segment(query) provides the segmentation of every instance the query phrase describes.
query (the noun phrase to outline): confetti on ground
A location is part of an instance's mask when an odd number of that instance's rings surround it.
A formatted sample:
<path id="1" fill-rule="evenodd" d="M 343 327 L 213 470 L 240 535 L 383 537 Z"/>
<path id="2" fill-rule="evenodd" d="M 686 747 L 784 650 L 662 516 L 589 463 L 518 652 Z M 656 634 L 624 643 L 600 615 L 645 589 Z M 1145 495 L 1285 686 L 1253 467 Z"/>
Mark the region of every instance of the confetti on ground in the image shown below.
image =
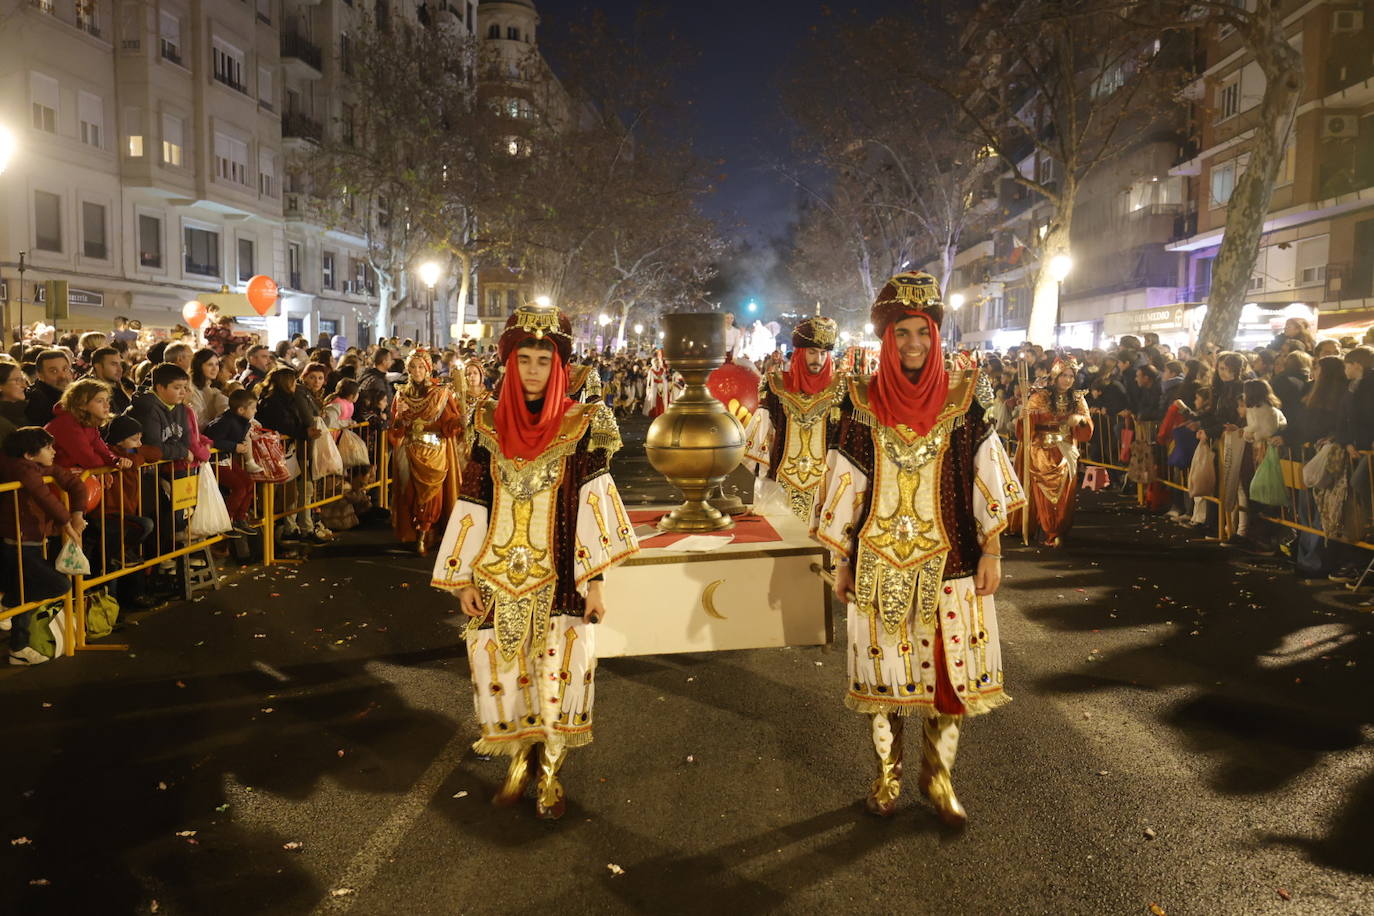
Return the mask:
<path id="1" fill-rule="evenodd" d="M 335 888 L 330 890 L 330 896 L 335 898 L 349 896 L 355 893 L 354 889 L 350 888 Z"/>
<path id="2" fill-rule="evenodd" d="M 620 876 L 625 874 L 624 869 L 614 863 L 608 863 L 607 868 L 613 876 Z"/>
<path id="3" fill-rule="evenodd" d="M 289 851 L 299 851 L 304 849 L 304 843 L 297 841 L 289 841 L 284 843 L 282 849 Z"/>
<path id="4" fill-rule="evenodd" d="M 1155 839 L 1157 835 L 1156 831 L 1152 828 L 1146 827 L 1143 832 L 1145 838 L 1151 840 Z"/>
<path id="5" fill-rule="evenodd" d="M 185 830 L 176 832 L 176 837 L 187 838 L 194 837 L 198 834 L 196 830 Z"/>
<path id="6" fill-rule="evenodd" d="M 469 793 L 465 790 L 461 790 L 453 795 L 452 798 L 459 799 L 467 797 Z"/>
<path id="7" fill-rule="evenodd" d="M 27 846 L 32 844 L 32 841 L 27 836 L 22 836 L 11 840 L 11 846 Z"/>

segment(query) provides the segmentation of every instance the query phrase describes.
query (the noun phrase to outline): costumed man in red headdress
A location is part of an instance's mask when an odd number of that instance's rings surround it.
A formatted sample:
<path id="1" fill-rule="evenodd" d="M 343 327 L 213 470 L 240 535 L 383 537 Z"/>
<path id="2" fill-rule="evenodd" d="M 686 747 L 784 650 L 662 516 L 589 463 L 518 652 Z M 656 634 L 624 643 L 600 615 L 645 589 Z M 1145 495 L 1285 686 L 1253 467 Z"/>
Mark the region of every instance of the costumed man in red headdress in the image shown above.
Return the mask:
<path id="1" fill-rule="evenodd" d="M 832 356 L 839 329 L 833 320 L 817 316 L 803 320 L 792 334 L 793 352 L 788 370 L 768 374 L 758 409 L 752 414 L 746 432 L 745 465 L 757 474 L 755 506 L 765 508 L 780 503 L 808 525 L 812 521 L 816 497 L 825 474 L 827 446 L 838 406 L 846 390 L 844 375 L 836 373 Z"/>
<path id="2" fill-rule="evenodd" d="M 1074 389 L 1078 371 L 1072 362 L 1060 358 L 1052 365 L 1046 386 L 1034 389 L 1027 400 L 1031 441 L 1024 452 L 1029 468 L 1017 467 L 1025 478 L 1032 500 L 1026 511 L 1030 513 L 1030 522 L 1042 532 L 1046 546 L 1056 548 L 1061 546 L 1063 537 L 1071 527 L 1078 488 L 1078 443 L 1088 441 L 1093 436 L 1093 425 L 1083 391 Z M 1026 424 L 1017 422 L 1014 431 L 1020 436 Z"/>
<path id="3" fill-rule="evenodd" d="M 1006 452 L 984 414 L 993 392 L 978 370 L 947 371 L 938 333 L 943 311 L 938 282 L 927 273 L 899 273 L 884 285 L 870 313 L 881 347 L 876 375 L 850 378 L 828 458 L 826 478 L 818 498 L 817 538 L 830 549 L 836 566 L 835 591 L 848 605 L 848 707 L 871 716 L 871 733 L 879 770 L 866 801 L 869 810 L 884 817 L 895 812 L 903 763 L 903 723 L 908 716 L 922 719 L 922 752 L 918 786 L 948 826 L 961 826 L 967 817 L 954 792 L 950 776 L 963 717 L 984 713 L 1006 702 L 993 595 L 1000 583 L 1000 538 L 1010 512 L 1026 500 Z"/>
<path id="4" fill-rule="evenodd" d="M 536 811 L 541 818 L 557 819 L 566 805 L 559 773 L 569 749 L 591 743 L 596 624 L 608 612 L 602 594 L 602 575 L 639 550 L 633 527 L 609 472 L 609 460 L 622 444 L 611 408 L 600 402 L 580 404 L 569 399 L 567 362 L 572 344 L 570 321 L 554 306 L 526 305 L 512 315 L 498 345 L 506 371 L 498 398 L 478 405 L 468 436 L 470 450 L 460 500 L 451 514 L 434 567 L 432 585 L 457 594 L 469 621 L 466 640 L 481 736 L 473 747 L 481 754 L 511 757 L 507 780 L 492 802 L 502 806 L 517 804 L 537 770 Z"/>
<path id="5" fill-rule="evenodd" d="M 430 530 L 451 511 L 458 498 L 461 469 L 461 436 L 464 427 L 462 402 L 451 388 L 434 381 L 432 360 L 425 350 L 416 350 L 406 359 L 407 383 L 398 389 L 392 404 L 392 416 L 387 432 L 392 447 L 391 470 L 393 479 L 391 505 L 393 527 L 401 543 L 415 543 L 418 554 L 424 554 L 432 541 Z"/>

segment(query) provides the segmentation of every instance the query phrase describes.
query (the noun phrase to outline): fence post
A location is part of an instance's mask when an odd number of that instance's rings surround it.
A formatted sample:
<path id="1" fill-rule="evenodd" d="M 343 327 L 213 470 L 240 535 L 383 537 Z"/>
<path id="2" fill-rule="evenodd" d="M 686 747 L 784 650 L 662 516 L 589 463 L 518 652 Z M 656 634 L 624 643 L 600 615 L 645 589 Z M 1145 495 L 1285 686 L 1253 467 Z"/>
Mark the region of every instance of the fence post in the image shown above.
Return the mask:
<path id="1" fill-rule="evenodd" d="M 274 557 L 275 522 L 274 518 L 275 486 L 269 482 L 263 488 L 262 538 L 263 554 L 263 563 L 265 567 L 272 565 Z"/>

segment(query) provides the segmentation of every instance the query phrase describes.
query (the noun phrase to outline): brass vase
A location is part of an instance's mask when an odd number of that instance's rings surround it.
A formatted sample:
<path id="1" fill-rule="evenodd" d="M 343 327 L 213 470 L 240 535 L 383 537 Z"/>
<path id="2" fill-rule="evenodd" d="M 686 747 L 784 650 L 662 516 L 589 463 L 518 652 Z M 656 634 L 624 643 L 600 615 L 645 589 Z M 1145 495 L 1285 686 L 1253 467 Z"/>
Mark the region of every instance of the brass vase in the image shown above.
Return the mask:
<path id="1" fill-rule="evenodd" d="M 685 501 L 657 523 L 660 530 L 676 532 L 701 532 L 733 528 L 734 520 L 708 503 L 708 493 L 742 462 L 745 447 L 743 427 L 705 387 L 708 375 L 725 361 L 725 316 L 721 313 L 679 313 L 662 316 L 661 325 L 664 332 L 663 353 L 671 369 L 683 374 L 687 390 L 651 424 L 646 440 L 646 451 L 649 463 L 683 493 Z"/>

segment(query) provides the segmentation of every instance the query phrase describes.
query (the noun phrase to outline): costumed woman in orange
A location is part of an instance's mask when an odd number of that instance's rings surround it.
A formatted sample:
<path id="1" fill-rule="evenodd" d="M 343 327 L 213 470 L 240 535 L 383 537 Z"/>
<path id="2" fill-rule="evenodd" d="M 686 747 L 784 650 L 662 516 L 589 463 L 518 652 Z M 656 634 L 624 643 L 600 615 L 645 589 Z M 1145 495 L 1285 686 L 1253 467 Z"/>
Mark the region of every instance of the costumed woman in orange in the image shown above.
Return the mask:
<path id="1" fill-rule="evenodd" d="M 1028 400 L 1030 415 L 1031 437 L 1027 452 L 1029 464 L 1026 483 L 1031 499 L 1031 522 L 1043 532 L 1045 545 L 1058 548 L 1071 526 L 1078 488 L 1079 443 L 1091 440 L 1093 425 L 1083 392 L 1072 388 L 1076 379 L 1076 369 L 1071 362 L 1056 360 L 1051 369 L 1049 387 L 1034 389 Z M 1024 431 L 1024 424 L 1016 424 L 1018 435 Z"/>
<path id="2" fill-rule="evenodd" d="M 418 349 L 405 361 L 409 381 L 398 390 L 393 402 L 391 423 L 387 432 L 393 451 L 391 467 L 393 479 L 391 511 L 394 530 L 402 543 L 415 543 L 417 552 L 423 554 L 432 540 L 430 533 L 434 525 L 447 518 L 458 498 L 461 469 L 461 435 L 464 428 L 460 398 L 453 390 L 434 381 L 430 355 Z"/>

